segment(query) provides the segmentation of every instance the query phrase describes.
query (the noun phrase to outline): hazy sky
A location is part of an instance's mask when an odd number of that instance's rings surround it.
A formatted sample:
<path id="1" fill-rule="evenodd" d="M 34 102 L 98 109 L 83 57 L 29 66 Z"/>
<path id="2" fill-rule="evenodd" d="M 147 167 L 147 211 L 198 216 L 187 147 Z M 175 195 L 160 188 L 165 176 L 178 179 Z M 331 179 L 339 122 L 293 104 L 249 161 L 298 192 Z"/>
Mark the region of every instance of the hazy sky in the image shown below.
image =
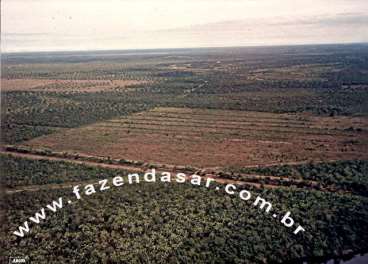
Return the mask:
<path id="1" fill-rule="evenodd" d="M 1 0 L 1 51 L 75 50 L 162 48 L 226 46 L 265 45 L 290 44 L 328 43 L 368 42 L 368 0 L 180 0 L 38 0 Z"/>

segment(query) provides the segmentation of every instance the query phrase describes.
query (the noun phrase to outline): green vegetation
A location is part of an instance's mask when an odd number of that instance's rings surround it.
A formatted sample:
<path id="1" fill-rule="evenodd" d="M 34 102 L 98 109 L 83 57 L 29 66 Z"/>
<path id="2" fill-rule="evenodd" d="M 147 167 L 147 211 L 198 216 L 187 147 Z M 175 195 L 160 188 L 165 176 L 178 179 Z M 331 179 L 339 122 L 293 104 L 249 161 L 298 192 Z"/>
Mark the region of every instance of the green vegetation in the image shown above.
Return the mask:
<path id="1" fill-rule="evenodd" d="M 266 167 L 254 168 L 244 168 L 232 171 L 251 174 L 259 174 L 273 176 L 285 177 L 289 179 L 300 179 L 319 182 L 323 187 L 333 186 L 339 190 L 348 191 L 361 195 L 368 196 L 368 161 L 363 161 L 358 160 L 354 161 L 340 161 L 328 163 L 324 163 L 293 165 L 287 165 Z M 244 177 L 233 174 L 232 178 L 239 180 L 243 179 Z"/>
<path id="2" fill-rule="evenodd" d="M 281 213 L 290 210 L 295 220 L 308 230 L 299 236 L 294 235 L 269 215 L 263 213 L 237 197 L 217 190 L 185 184 L 140 183 L 124 186 L 94 195 L 61 210 L 55 215 L 51 216 L 39 226 L 34 226 L 30 234 L 23 238 L 16 238 L 11 233 L 28 217 L 57 197 L 71 198 L 73 189 L 55 190 L 46 190 L 9 194 L 5 198 L 7 226 L 3 227 L 6 237 L 2 243 L 7 255 L 29 255 L 32 261 L 43 263 L 51 261 L 66 262 L 71 259 L 81 262 L 97 263 L 102 262 L 113 263 L 166 262 L 193 263 L 204 262 L 261 263 L 265 262 L 280 263 L 306 257 L 318 257 L 338 255 L 347 250 L 363 250 L 361 241 L 367 240 L 368 209 L 365 205 L 368 201 L 363 197 L 304 190 L 286 189 L 262 190 L 249 187 L 252 192 L 272 202 L 274 210 Z M 127 172 L 96 168 L 62 162 L 36 161 L 7 157 L 3 157 L 2 167 L 7 173 L 6 181 L 18 185 L 51 183 L 61 181 L 89 180 L 96 178 L 110 178 Z"/>
<path id="3" fill-rule="evenodd" d="M 91 123 L 111 118 L 117 116 L 126 115 L 131 113 L 148 109 L 148 105 L 144 103 L 132 103 L 113 94 L 102 96 L 93 93 L 78 97 L 74 95 L 69 98 L 65 95 L 57 93 L 47 93 L 46 97 L 43 92 L 7 92 L 2 96 L 2 100 L 11 108 L 5 112 L 2 124 L 2 135 L 4 143 L 14 143 L 37 136 L 50 133 L 58 128 L 69 128 Z"/>
<path id="4" fill-rule="evenodd" d="M 306 228 L 307 232 L 299 236 L 294 235 L 271 216 L 263 213 L 237 197 L 205 188 L 177 184 L 143 183 L 132 185 L 125 185 L 120 188 L 91 196 L 68 207 L 51 216 L 39 226 L 34 226 L 30 234 L 23 238 L 17 238 L 9 234 L 23 221 L 46 204 L 60 196 L 71 197 L 71 190 L 28 192 L 6 196 L 8 226 L 5 230 L 9 237 L 1 242 L 8 255 L 27 255 L 34 261 L 38 263 L 75 261 L 85 263 L 165 263 L 262 263 L 267 262 L 282 263 L 303 257 L 311 257 L 341 254 L 344 250 L 362 250 L 362 241 L 368 240 L 368 210 L 364 204 L 368 202 L 366 198 L 346 196 L 312 191 L 278 190 L 253 191 L 272 201 L 277 211 L 290 210 L 293 214 L 295 220 Z"/>
<path id="5" fill-rule="evenodd" d="M 115 170 L 92 167 L 66 162 L 43 160 L 32 160 L 2 155 L 0 158 L 0 164 L 2 169 L 4 170 L 2 176 L 2 182 L 5 187 L 12 187 L 30 185 L 37 185 L 58 183 L 80 181 L 102 178 L 111 177 L 121 174 L 126 174 L 127 172 L 123 170 Z"/>

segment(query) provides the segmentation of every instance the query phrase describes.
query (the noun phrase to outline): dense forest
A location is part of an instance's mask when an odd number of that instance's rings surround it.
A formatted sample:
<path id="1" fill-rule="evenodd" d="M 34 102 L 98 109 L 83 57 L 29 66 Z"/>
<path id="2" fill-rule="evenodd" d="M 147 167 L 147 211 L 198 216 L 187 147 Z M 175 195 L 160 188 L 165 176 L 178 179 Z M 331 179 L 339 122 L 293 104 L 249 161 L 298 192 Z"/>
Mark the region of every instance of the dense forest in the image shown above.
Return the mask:
<path id="1" fill-rule="evenodd" d="M 194 263 L 203 262 L 262 263 L 266 261 L 276 263 L 283 263 L 305 257 L 318 257 L 331 256 L 362 249 L 362 242 L 368 239 L 367 221 L 368 217 L 367 198 L 353 195 L 339 195 L 325 192 L 289 189 L 251 189 L 272 203 L 277 211 L 290 210 L 293 214 L 295 220 L 303 224 L 307 232 L 297 237 L 290 233 L 269 215 L 263 214 L 237 197 L 215 190 L 215 185 L 210 189 L 187 184 L 139 183 L 107 191 L 76 202 L 52 215 L 40 225 L 35 225 L 31 232 L 21 239 L 9 234 L 28 217 L 54 199 L 61 196 L 67 197 L 72 195 L 71 189 L 57 190 L 43 190 L 35 192 L 24 192 L 6 195 L 6 218 L 9 224 L 2 228 L 9 236 L 1 242 L 9 255 L 29 255 L 32 260 L 38 263 L 46 263 L 50 261 L 63 262 L 72 259 L 79 262 L 104 263 L 132 263 L 147 262 Z M 66 177 L 73 179 L 76 172 L 75 167 L 64 164 L 58 164 L 65 167 Z M 90 175 L 99 174 L 106 178 L 110 176 L 107 172 L 85 168 Z M 25 176 L 32 177 L 33 171 L 25 168 L 17 170 Z M 40 166 L 51 171 L 50 166 L 41 162 Z M 75 255 L 76 250 L 81 253 Z"/>

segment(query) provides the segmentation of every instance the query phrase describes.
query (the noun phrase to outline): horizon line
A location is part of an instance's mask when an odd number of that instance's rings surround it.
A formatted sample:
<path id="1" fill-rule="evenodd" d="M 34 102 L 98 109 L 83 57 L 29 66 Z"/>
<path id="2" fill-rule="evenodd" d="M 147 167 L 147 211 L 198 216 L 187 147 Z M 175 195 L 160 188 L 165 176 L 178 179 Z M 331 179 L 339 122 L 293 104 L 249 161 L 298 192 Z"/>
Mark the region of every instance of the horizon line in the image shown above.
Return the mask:
<path id="1" fill-rule="evenodd" d="M 0 50 L 2 55 L 13 54 L 20 54 L 43 53 L 66 53 L 71 52 L 69 53 L 82 52 L 97 52 L 120 51 L 140 51 L 163 50 L 177 50 L 200 49 L 210 49 L 233 48 L 248 48 L 277 47 L 281 47 L 304 46 L 317 46 L 340 45 L 368 45 L 368 42 L 342 42 L 320 43 L 315 43 L 279 44 L 275 44 L 245 45 L 223 46 L 208 46 L 186 47 L 180 47 L 158 48 L 132 48 L 114 49 L 116 48 L 108 49 L 81 49 L 71 50 L 73 49 L 67 50 L 36 50 L 14 51 L 4 51 Z"/>

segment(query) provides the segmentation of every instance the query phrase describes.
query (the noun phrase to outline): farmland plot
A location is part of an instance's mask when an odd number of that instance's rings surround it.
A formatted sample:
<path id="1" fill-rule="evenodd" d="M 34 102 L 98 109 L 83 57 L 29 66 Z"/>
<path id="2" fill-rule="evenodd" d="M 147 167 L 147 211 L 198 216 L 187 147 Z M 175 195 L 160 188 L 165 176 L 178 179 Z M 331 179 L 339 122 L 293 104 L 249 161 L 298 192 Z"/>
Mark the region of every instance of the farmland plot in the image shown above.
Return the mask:
<path id="1" fill-rule="evenodd" d="M 113 90 L 135 85 L 145 83 L 144 81 L 132 80 L 76 80 L 44 79 L 1 79 L 1 87 L 3 92 L 16 91 L 32 91 L 55 92 L 96 92 Z"/>
<path id="2" fill-rule="evenodd" d="M 300 161 L 315 161 L 361 159 L 368 158 L 365 150 L 368 144 L 368 120 L 363 117 L 320 117 L 304 114 L 281 114 L 254 112 L 180 108 L 167 108 L 154 109 L 130 115 L 123 118 L 117 118 L 77 128 L 69 129 L 24 142 L 25 145 L 37 148 L 44 147 L 59 151 L 74 152 L 97 156 L 103 156 L 177 165 L 189 165 L 199 167 L 220 167 L 262 165 Z"/>

